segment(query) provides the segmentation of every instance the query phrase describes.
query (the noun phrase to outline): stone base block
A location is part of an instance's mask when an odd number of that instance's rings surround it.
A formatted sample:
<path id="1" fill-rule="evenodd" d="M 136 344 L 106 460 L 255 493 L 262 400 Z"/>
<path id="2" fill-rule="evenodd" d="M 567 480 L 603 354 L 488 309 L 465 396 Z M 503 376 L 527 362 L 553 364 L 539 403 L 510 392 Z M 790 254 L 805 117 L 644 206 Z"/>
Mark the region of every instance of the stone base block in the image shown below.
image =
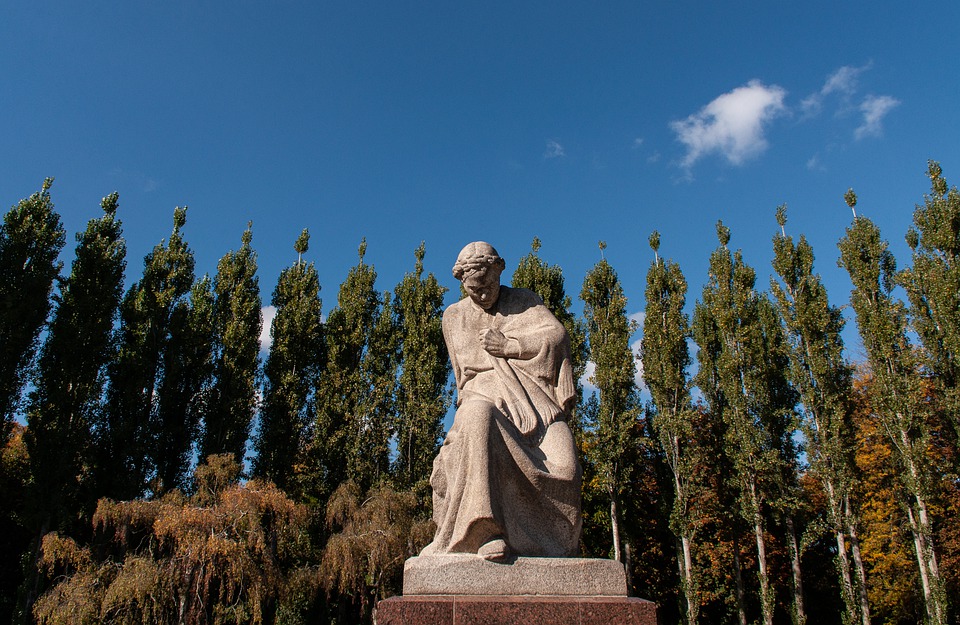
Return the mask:
<path id="1" fill-rule="evenodd" d="M 619 562 L 607 559 L 519 557 L 508 563 L 494 563 L 472 555 L 445 555 L 410 558 L 406 561 L 403 576 L 403 595 L 466 595 L 603 596 L 626 597 L 627 591 L 624 568 Z"/>
<path id="2" fill-rule="evenodd" d="M 642 599 L 622 597 L 580 597 L 482 596 L 470 595 L 448 596 L 422 596 L 393 597 L 378 603 L 374 621 L 378 625 L 509 625 L 521 624 L 554 625 L 658 625 L 656 604 Z"/>

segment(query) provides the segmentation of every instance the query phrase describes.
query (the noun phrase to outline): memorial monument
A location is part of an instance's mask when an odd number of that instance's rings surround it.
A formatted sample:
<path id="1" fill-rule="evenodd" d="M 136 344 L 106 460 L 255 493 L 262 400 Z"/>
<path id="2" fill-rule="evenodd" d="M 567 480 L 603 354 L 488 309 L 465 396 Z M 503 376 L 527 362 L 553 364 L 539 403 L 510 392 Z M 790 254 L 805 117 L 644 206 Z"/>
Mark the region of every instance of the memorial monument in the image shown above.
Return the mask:
<path id="1" fill-rule="evenodd" d="M 435 462 L 431 478 L 436 533 L 432 542 L 404 565 L 403 596 L 387 599 L 378 605 L 377 622 L 417 625 L 518 622 L 536 618 L 543 625 L 554 623 L 656 623 L 656 605 L 628 597 L 623 566 L 614 560 L 579 559 L 581 470 L 568 420 L 576 395 L 567 331 L 532 291 L 501 286 L 500 277 L 506 263 L 489 243 L 473 242 L 462 249 L 452 270 L 468 296 L 445 310 L 442 327 L 457 385 L 456 414 Z"/>

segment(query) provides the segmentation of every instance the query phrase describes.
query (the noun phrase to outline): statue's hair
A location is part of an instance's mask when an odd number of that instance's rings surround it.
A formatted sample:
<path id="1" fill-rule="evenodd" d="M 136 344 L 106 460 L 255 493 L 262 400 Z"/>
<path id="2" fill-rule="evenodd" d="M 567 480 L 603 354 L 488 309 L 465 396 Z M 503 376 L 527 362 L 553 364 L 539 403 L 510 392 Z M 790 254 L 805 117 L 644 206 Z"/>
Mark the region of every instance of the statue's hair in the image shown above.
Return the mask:
<path id="1" fill-rule="evenodd" d="M 482 268 L 495 267 L 502 271 L 505 267 L 505 261 L 490 244 L 483 242 L 474 242 L 465 246 L 458 256 L 452 271 L 455 278 L 462 281 L 465 275 Z"/>

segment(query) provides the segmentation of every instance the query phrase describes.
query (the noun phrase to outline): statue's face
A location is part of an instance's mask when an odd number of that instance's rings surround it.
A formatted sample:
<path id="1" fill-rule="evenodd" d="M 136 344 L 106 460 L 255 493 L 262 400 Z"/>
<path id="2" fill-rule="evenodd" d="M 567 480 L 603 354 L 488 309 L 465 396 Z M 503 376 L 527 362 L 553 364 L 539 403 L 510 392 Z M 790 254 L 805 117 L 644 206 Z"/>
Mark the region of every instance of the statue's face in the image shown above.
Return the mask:
<path id="1" fill-rule="evenodd" d="M 486 267 L 481 269 L 475 270 L 464 276 L 462 282 L 464 289 L 473 302 L 485 310 L 488 310 L 495 305 L 499 297 L 500 285 L 500 271 L 494 267 Z"/>

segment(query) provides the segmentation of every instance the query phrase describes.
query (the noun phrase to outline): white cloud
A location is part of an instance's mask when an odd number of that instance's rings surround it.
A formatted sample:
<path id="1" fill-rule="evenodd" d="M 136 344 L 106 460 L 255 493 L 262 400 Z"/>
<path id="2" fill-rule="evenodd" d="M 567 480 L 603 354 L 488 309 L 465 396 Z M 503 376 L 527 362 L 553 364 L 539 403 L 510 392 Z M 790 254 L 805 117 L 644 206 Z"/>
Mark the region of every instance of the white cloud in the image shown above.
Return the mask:
<path id="1" fill-rule="evenodd" d="M 644 372 L 643 363 L 641 357 L 642 335 L 645 316 L 645 311 L 642 310 L 628 315 L 628 320 L 635 323 L 641 338 L 631 343 L 631 350 L 634 356 L 635 364 L 634 380 L 638 389 L 642 390 L 646 390 L 645 382 L 643 376 Z"/>
<path id="2" fill-rule="evenodd" d="M 277 310 L 275 306 L 270 305 L 261 308 L 262 324 L 262 328 L 259 340 L 260 344 L 260 353 L 268 352 L 272 344 L 271 329 Z"/>
<path id="3" fill-rule="evenodd" d="M 857 90 L 857 83 L 859 75 L 870 68 L 871 64 L 869 63 L 861 67 L 842 66 L 829 76 L 821 89 L 820 93 L 825 96 L 834 93 L 839 93 L 847 95 L 851 95 Z"/>
<path id="4" fill-rule="evenodd" d="M 640 358 L 642 339 L 639 339 L 631 343 L 631 350 L 634 356 L 635 369 L 634 376 L 634 381 L 638 389 L 642 391 L 646 389 L 644 378 L 644 370 L 642 358 Z"/>
<path id="5" fill-rule="evenodd" d="M 889 112 L 900 104 L 900 101 L 890 96 L 871 96 L 866 97 L 859 108 L 863 115 L 863 122 L 854 132 L 855 139 L 859 140 L 869 136 L 879 136 L 882 132 L 882 120 Z"/>
<path id="6" fill-rule="evenodd" d="M 547 142 L 544 154 L 544 159 L 556 158 L 565 156 L 565 152 L 563 146 L 554 140 L 552 140 Z"/>
<path id="7" fill-rule="evenodd" d="M 597 391 L 598 389 L 591 381 L 591 379 L 595 373 L 596 365 L 594 361 L 588 361 L 585 366 L 584 372 L 579 381 L 583 388 L 584 395 L 588 396 L 592 393 Z"/>
<path id="8" fill-rule="evenodd" d="M 871 68 L 872 63 L 868 63 L 860 67 L 843 66 L 834 71 L 825 81 L 821 89 L 805 98 L 801 103 L 801 109 L 805 117 L 810 117 L 819 113 L 822 107 L 824 98 L 832 94 L 839 94 L 846 102 L 856 92 L 860 74 Z"/>
<path id="9" fill-rule="evenodd" d="M 746 85 L 719 96 L 699 111 L 683 120 L 671 122 L 670 127 L 677 135 L 677 139 L 687 147 L 687 153 L 681 164 L 688 169 L 700 158 L 711 153 L 718 153 L 734 165 L 740 165 L 746 160 L 759 154 L 767 147 L 764 131 L 765 125 L 785 109 L 783 102 L 787 91 L 776 85 L 767 86 L 754 79 Z"/>
<path id="10" fill-rule="evenodd" d="M 806 166 L 808 170 L 815 171 L 825 171 L 825 168 L 821 162 L 818 154 L 816 154 L 807 161 Z"/>
<path id="11" fill-rule="evenodd" d="M 633 148 L 638 148 L 643 145 L 644 141 L 644 137 L 638 137 L 634 139 L 633 144 Z"/>

